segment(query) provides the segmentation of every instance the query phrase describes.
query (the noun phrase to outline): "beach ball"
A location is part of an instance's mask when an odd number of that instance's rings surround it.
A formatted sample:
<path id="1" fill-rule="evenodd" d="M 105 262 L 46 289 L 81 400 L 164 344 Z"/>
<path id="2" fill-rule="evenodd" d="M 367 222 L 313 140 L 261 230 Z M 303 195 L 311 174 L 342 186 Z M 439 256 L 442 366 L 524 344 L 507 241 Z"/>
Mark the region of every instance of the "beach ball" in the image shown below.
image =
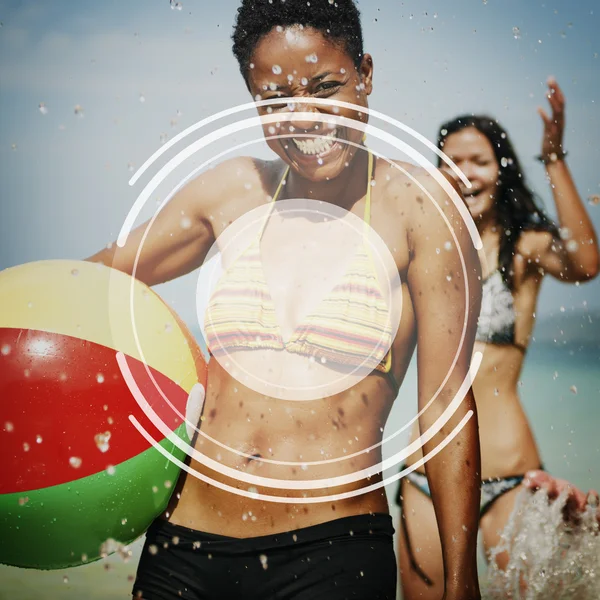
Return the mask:
<path id="1" fill-rule="evenodd" d="M 81 261 L 56 260 L 31 263 L 0 271 L 0 564 L 53 570 L 93 561 L 136 539 L 168 505 L 200 417 L 206 382 L 206 364 L 198 344 L 175 313 L 147 286 L 124 273 L 102 265 Z"/>

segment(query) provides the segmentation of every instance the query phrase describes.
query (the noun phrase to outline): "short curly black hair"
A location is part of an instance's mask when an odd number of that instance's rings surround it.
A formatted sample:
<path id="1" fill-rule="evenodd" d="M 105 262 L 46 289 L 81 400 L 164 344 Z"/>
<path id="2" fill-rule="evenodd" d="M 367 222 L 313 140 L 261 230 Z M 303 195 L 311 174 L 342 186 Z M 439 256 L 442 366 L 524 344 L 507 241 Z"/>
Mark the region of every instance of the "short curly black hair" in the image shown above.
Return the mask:
<path id="1" fill-rule="evenodd" d="M 251 57 L 254 50 L 261 38 L 278 26 L 285 27 L 300 25 L 318 30 L 334 43 L 340 44 L 353 60 L 357 70 L 360 66 L 363 55 L 363 37 L 359 11 L 354 0 L 243 0 L 238 10 L 233 35 L 233 52 L 239 64 L 240 70 L 247 84 Z"/>

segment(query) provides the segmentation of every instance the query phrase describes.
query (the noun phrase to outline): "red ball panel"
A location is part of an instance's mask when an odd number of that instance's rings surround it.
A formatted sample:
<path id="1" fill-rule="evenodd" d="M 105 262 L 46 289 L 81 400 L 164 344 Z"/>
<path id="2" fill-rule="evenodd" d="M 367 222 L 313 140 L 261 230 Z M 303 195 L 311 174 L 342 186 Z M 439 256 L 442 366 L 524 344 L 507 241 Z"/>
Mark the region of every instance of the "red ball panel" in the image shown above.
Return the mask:
<path id="1" fill-rule="evenodd" d="M 33 330 L 0 328 L 0 401 L 2 405 L 2 421 L 0 425 L 0 452 L 3 459 L 0 469 L 0 494 L 20 492 L 57 485 L 92 475 L 131 458 L 148 449 L 149 445 L 128 420 L 132 414 L 157 441 L 166 437 L 152 425 L 129 390 L 117 362 L 115 350 L 89 341 L 65 335 Z M 176 429 L 183 421 L 188 394 L 178 385 L 159 372 L 130 357 L 126 357 L 136 383 L 146 400 L 170 430 Z"/>

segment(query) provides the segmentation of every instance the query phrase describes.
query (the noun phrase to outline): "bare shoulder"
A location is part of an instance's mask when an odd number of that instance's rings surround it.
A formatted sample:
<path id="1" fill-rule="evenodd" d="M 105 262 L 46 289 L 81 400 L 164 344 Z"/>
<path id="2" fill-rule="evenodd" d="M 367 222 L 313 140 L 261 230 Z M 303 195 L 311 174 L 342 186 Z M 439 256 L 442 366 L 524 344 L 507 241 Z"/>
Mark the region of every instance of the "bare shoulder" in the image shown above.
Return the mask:
<path id="1" fill-rule="evenodd" d="M 195 178 L 182 190 L 183 200 L 190 211 L 201 217 L 206 217 L 218 209 L 222 211 L 227 210 L 227 206 L 233 204 L 243 210 L 245 198 L 251 203 L 251 197 L 268 186 L 277 169 L 276 161 L 263 161 L 250 157 L 244 156 L 230 159 L 222 162 L 206 170 Z"/>
<path id="2" fill-rule="evenodd" d="M 432 225 L 439 221 L 451 220 L 453 224 L 464 223 L 464 218 L 468 213 L 457 183 L 452 177 L 437 169 L 432 172 L 425 169 L 403 161 L 393 161 L 385 165 L 383 176 L 387 201 L 390 211 L 394 210 L 401 206 L 409 217 L 413 224 L 418 224 L 420 229 L 428 229 L 427 224 Z M 459 206 L 463 209 L 462 214 Z"/>
<path id="3" fill-rule="evenodd" d="M 239 192 L 247 186 L 257 182 L 261 172 L 266 170 L 265 161 L 259 161 L 251 157 L 235 157 L 208 168 L 189 183 L 186 189 L 192 192 L 200 194 L 206 198 L 223 198 L 225 194 Z"/>
<path id="4" fill-rule="evenodd" d="M 521 233 L 517 246 L 517 253 L 527 259 L 535 259 L 549 250 L 557 241 L 553 234 L 548 231 L 541 231 L 529 230 Z"/>

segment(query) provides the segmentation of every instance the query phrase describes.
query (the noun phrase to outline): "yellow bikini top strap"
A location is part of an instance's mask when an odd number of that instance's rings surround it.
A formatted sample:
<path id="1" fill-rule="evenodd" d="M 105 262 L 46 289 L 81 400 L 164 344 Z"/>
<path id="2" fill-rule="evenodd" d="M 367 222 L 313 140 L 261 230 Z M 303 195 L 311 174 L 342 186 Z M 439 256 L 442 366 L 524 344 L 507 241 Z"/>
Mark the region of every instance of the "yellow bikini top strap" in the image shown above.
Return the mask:
<path id="1" fill-rule="evenodd" d="M 284 183 L 285 183 L 288 176 L 290 170 L 290 166 L 288 165 L 281 179 L 274 195 L 272 199 L 272 203 L 276 201 L 279 195 Z"/>
<path id="2" fill-rule="evenodd" d="M 272 199 L 269 203 L 269 207 L 259 231 L 258 239 L 261 239 L 268 219 L 272 213 L 275 203 L 288 176 L 290 168 L 290 166 L 288 165 L 279 183 L 274 195 Z"/>
<path id="3" fill-rule="evenodd" d="M 363 216 L 364 223 L 364 227 L 365 235 L 368 231 L 370 226 L 371 210 L 371 194 L 373 171 L 373 165 L 374 161 L 372 153 L 368 150 L 368 166 L 367 189 L 365 202 L 364 217 Z"/>

